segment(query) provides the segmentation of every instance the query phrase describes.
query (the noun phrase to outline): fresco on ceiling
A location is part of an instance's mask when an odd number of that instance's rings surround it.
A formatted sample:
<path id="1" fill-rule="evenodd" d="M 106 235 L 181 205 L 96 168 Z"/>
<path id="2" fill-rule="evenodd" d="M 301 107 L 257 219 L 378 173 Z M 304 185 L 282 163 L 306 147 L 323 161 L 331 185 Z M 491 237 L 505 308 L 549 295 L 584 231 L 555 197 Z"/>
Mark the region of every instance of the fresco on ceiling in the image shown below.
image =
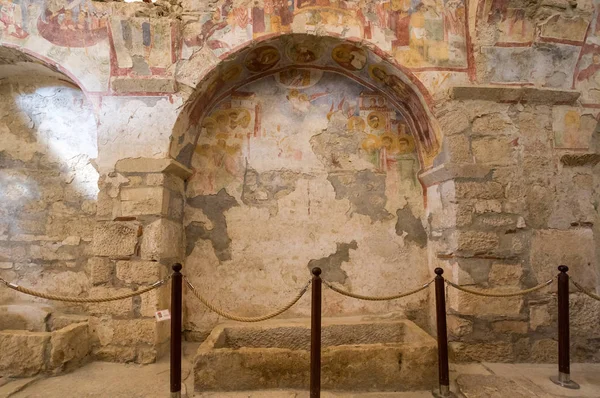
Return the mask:
<path id="1" fill-rule="evenodd" d="M 277 83 L 288 88 L 304 89 L 314 85 L 317 77 L 325 70 L 336 71 L 360 82 L 366 82 L 372 90 L 380 90 L 388 95 L 389 100 L 409 118 L 406 122 L 418 139 L 417 145 L 425 167 L 431 166 L 434 158 L 439 152 L 439 138 L 431 127 L 430 118 L 425 106 L 427 99 L 416 94 L 419 90 L 412 81 L 401 75 L 397 68 L 385 62 L 380 58 L 359 45 L 328 38 L 316 38 L 304 35 L 291 38 L 285 38 L 264 42 L 240 54 L 237 59 L 242 59 L 243 68 L 233 59 L 228 61 L 215 71 L 198 89 L 202 94 L 198 99 L 192 114 L 192 121 L 197 124 L 213 102 L 232 90 L 240 91 L 238 87 L 246 81 L 251 81 L 257 74 L 274 73 Z M 295 105 L 300 108 L 308 106 L 306 102 L 299 102 Z M 177 143 L 182 148 L 186 144 L 181 140 Z M 185 159 L 179 159 L 185 163 Z"/>
<path id="2" fill-rule="evenodd" d="M 244 86 L 219 103 L 202 121 L 203 131 L 196 146 L 193 167 L 200 171 L 194 178 L 195 194 L 215 194 L 225 187 L 231 193 L 241 194 L 242 184 L 247 169 L 266 170 L 290 169 L 305 173 L 317 173 L 350 170 L 368 170 L 385 175 L 386 187 L 397 196 L 402 189 L 421 189 L 415 177 L 420 167 L 414 139 L 408 123 L 383 94 L 371 91 L 351 80 L 331 72 L 311 71 L 297 75 L 302 84 L 289 85 L 288 70 Z"/>
<path id="3" fill-rule="evenodd" d="M 211 14 L 206 16 L 193 27 L 188 28 L 184 40 L 186 47 L 208 47 L 219 57 L 247 42 L 265 35 L 289 33 L 292 25 L 304 26 L 306 33 L 318 33 L 324 30 L 343 37 L 364 39 L 393 54 L 397 62 L 412 68 L 432 67 L 447 68 L 467 68 L 466 43 L 466 8 L 463 0 L 396 0 L 377 2 L 343 3 L 331 0 L 267 0 L 249 5 L 243 3 L 236 5 L 227 0 Z M 319 54 L 307 48 L 292 51 L 295 62 L 313 62 Z"/>

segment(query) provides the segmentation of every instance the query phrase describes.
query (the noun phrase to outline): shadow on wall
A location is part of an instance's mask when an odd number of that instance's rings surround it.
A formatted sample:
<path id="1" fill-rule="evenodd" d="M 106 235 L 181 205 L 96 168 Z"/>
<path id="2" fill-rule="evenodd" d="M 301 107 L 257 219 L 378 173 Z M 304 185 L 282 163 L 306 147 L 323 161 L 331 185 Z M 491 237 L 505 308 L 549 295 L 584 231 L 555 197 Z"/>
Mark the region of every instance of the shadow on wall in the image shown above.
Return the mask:
<path id="1" fill-rule="evenodd" d="M 81 90 L 64 77 L 14 50 L 2 48 L 0 52 L 0 77 L 4 78 L 0 83 L 0 276 L 9 281 L 59 294 L 77 295 L 89 289 L 89 282 L 85 270 L 87 259 L 86 248 L 92 238 L 98 188 L 98 174 L 92 160 L 97 157 L 97 142 L 96 123 L 91 105 Z M 4 303 L 31 300 L 21 295 L 1 289 L 0 301 Z M 76 311 L 76 307 L 70 306 L 68 311 Z"/>

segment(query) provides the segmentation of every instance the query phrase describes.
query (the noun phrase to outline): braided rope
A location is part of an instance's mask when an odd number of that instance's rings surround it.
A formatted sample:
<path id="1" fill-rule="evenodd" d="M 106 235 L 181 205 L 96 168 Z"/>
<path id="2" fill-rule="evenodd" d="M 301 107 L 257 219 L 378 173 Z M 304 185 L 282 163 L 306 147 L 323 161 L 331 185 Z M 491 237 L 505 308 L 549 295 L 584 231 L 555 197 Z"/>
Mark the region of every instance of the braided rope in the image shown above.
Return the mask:
<path id="1" fill-rule="evenodd" d="M 427 288 L 430 284 L 434 282 L 434 278 L 432 280 L 420 287 L 416 289 L 406 292 L 394 295 L 388 296 L 368 296 L 352 293 L 338 288 L 331 284 L 330 282 L 323 280 L 323 283 L 332 290 L 342 295 L 353 298 L 361 300 L 374 301 L 385 301 L 397 299 L 405 297 L 419 292 Z"/>
<path id="2" fill-rule="evenodd" d="M 41 298 L 58 301 L 80 303 L 99 303 L 120 300 L 143 294 L 164 285 L 172 277 L 170 275 L 162 280 L 156 282 L 150 286 L 130 293 L 109 297 L 103 298 L 75 297 L 63 296 L 40 292 L 35 291 L 31 289 L 8 282 L 1 278 L 0 277 L 0 282 L 9 288 L 25 294 Z"/>
<path id="3" fill-rule="evenodd" d="M 571 278 L 572 279 L 570 279 L 575 286 L 579 291 L 596 300 L 600 301 L 600 296 L 589 291 L 585 289 L 579 284 Z"/>
<path id="4" fill-rule="evenodd" d="M 516 292 L 506 293 L 485 293 L 481 291 L 468 289 L 458 285 L 446 279 L 445 280 L 447 284 L 455 288 L 464 292 L 476 295 L 487 297 L 510 297 L 522 295 L 537 291 L 549 285 L 553 282 L 555 278 L 553 278 L 543 283 L 528 289 Z"/>
<path id="5" fill-rule="evenodd" d="M 185 275 L 184 279 L 187 285 L 191 290 L 195 297 L 197 298 L 208 308 L 219 315 L 231 320 L 243 322 L 258 322 L 270 319 L 279 315 L 286 311 L 298 302 L 300 299 L 306 292 L 311 283 L 311 280 L 304 286 L 293 300 L 288 304 L 272 313 L 266 315 L 254 317 L 244 317 L 235 315 L 228 313 L 212 304 L 198 293 L 198 292 Z"/>

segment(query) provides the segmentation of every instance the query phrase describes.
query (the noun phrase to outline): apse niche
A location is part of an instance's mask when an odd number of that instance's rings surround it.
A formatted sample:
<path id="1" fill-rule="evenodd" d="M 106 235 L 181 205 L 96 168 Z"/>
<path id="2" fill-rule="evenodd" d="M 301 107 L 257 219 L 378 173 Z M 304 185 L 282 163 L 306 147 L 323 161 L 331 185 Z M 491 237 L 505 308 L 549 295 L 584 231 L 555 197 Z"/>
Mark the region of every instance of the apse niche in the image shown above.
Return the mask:
<path id="1" fill-rule="evenodd" d="M 208 297 L 224 307 L 239 313 L 262 314 L 288 301 L 309 280 L 311 267 L 320 266 L 327 280 L 352 291 L 378 295 L 392 293 L 420 284 L 428 275 L 426 247 L 427 237 L 421 219 L 424 215 L 423 190 L 417 178 L 420 165 L 413 136 L 408 123 L 382 92 L 372 90 L 343 75 L 319 69 L 291 67 L 238 87 L 213 105 L 202 121 L 203 129 L 191 160 L 195 174 L 188 182 L 185 224 L 187 273 Z M 325 316 L 403 311 L 422 306 L 428 295 L 423 294 L 398 302 L 368 303 L 326 295 L 324 303 Z M 190 297 L 187 304 L 187 330 L 203 335 L 213 327 L 218 319 Z M 298 305 L 288 316 L 308 316 L 308 305 Z"/>

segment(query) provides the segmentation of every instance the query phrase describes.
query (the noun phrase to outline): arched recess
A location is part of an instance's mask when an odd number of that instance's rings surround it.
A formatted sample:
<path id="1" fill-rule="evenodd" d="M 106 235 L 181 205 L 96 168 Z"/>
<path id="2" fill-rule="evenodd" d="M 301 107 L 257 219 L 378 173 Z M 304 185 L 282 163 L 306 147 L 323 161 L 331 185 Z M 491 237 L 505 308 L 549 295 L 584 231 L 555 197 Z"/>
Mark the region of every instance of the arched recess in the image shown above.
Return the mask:
<path id="1" fill-rule="evenodd" d="M 187 183 L 184 224 L 186 273 L 204 293 L 226 308 L 250 315 L 266 312 L 291 298 L 308 279 L 310 267 L 321 266 L 327 279 L 357 292 L 387 294 L 417 285 L 429 277 L 423 189 L 418 180 L 418 172 L 431 167 L 440 147 L 439 129 L 429 110 L 430 99 L 413 77 L 368 46 L 335 38 L 304 35 L 289 35 L 266 40 L 232 54 L 206 76 L 180 118 L 173 133 L 171 156 L 195 171 Z M 426 293 L 399 303 L 365 303 L 328 296 L 324 308 L 326 316 L 391 312 L 418 314 L 426 324 Z M 202 337 L 218 320 L 191 296 L 187 300 L 186 329 Z M 305 302 L 292 310 L 287 316 L 304 316 L 309 313 Z"/>
<path id="2" fill-rule="evenodd" d="M 264 37 L 225 55 L 222 61 L 203 76 L 184 108 L 174 126 L 170 154 L 175 159 L 186 165 L 190 164 L 193 149 L 202 131 L 202 119 L 211 110 L 210 106 L 243 85 L 269 75 L 292 69 L 316 69 L 338 73 L 356 81 L 360 84 L 373 90 L 381 91 L 387 98 L 404 116 L 412 128 L 422 166 L 426 169 L 432 166 L 433 160 L 440 150 L 440 129 L 431 113 L 432 98 L 426 88 L 408 69 L 401 66 L 386 52 L 365 41 L 351 41 L 329 36 L 318 36 L 302 34 L 289 34 L 272 37 Z M 246 62 L 254 62 L 262 53 L 267 57 L 270 52 L 275 58 L 266 65 L 253 68 L 243 67 Z"/>
<path id="3" fill-rule="evenodd" d="M 76 295 L 89 291 L 91 284 L 86 268 L 88 253 L 87 247 L 91 241 L 96 210 L 98 187 L 98 174 L 92 161 L 97 157 L 97 125 L 92 105 L 78 84 L 60 68 L 32 55 L 13 48 L 0 46 L 0 261 L 3 265 L 0 270 L 4 279 L 45 291 L 51 291 L 60 294 Z M 31 302 L 30 298 L 5 289 L 0 294 L 0 303 Z M 51 303 L 54 308 L 62 307 L 71 311 L 82 310 L 78 307 Z"/>

